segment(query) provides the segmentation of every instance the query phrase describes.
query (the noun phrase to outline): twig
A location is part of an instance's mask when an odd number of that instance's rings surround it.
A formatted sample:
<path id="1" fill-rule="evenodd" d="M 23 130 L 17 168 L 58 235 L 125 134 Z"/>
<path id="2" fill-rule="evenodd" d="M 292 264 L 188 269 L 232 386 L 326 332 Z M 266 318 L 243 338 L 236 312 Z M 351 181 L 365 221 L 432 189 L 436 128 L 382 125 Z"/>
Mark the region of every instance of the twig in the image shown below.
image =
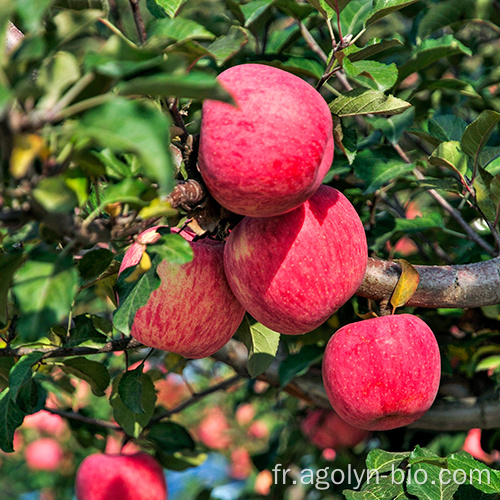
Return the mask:
<path id="1" fill-rule="evenodd" d="M 141 13 L 139 4 L 139 0 L 129 0 L 132 11 L 133 16 L 137 31 L 140 43 L 142 44 L 147 40 L 147 35 L 143 18 Z"/>
<path id="2" fill-rule="evenodd" d="M 43 359 L 58 357 L 79 356 L 122 351 L 145 347 L 145 346 L 131 337 L 121 339 L 113 340 L 104 344 L 101 348 L 83 347 L 23 347 L 15 348 L 7 347 L 0 349 L 0 357 L 18 357 L 35 352 L 44 352 Z"/>
<path id="3" fill-rule="evenodd" d="M 194 393 L 191 397 L 171 410 L 168 410 L 155 416 L 147 426 L 150 427 L 164 418 L 168 418 L 173 415 L 179 413 L 188 407 L 196 403 L 207 396 L 218 391 L 225 390 L 244 379 L 243 375 L 237 374 L 232 377 L 215 385 L 214 385 L 203 391 L 198 393 Z"/>
<path id="4" fill-rule="evenodd" d="M 79 413 L 59 410 L 54 408 L 46 407 L 43 409 L 48 412 L 53 414 L 58 415 L 64 418 L 82 422 L 87 424 L 94 425 L 105 428 L 115 430 L 123 430 L 119 425 L 108 422 L 104 420 L 91 418 L 86 416 Z"/>
<path id="5" fill-rule="evenodd" d="M 325 53 L 316 41 L 305 24 L 299 19 L 296 19 L 296 23 L 297 23 L 300 29 L 302 36 L 313 52 L 315 52 L 326 65 L 328 58 Z"/>

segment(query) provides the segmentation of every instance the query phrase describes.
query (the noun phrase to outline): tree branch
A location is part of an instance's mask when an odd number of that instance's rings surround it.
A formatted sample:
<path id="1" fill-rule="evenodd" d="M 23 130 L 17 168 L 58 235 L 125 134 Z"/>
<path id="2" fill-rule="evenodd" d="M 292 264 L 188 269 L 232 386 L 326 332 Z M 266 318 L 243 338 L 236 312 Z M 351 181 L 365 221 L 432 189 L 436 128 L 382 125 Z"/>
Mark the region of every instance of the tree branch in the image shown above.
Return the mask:
<path id="1" fill-rule="evenodd" d="M 460 431 L 478 427 L 484 429 L 492 429 L 500 426 L 500 401 L 497 395 L 488 395 L 480 398 L 470 397 L 453 400 L 436 400 L 430 410 L 420 419 L 409 427 L 416 429 L 421 429 L 439 431 Z M 293 396 L 319 407 L 331 409 L 331 405 L 327 397 L 322 381 L 321 370 L 311 369 L 307 374 L 296 378 L 282 389 Z M 243 376 L 248 376 L 247 362 L 248 354 L 244 345 L 232 339 L 228 344 L 216 353 L 212 357 L 232 367 L 235 371 Z M 278 356 L 267 370 L 256 378 L 263 380 L 276 387 L 280 387 L 279 374 L 280 357 Z"/>
<path id="2" fill-rule="evenodd" d="M 500 256 L 488 261 L 464 265 L 442 266 L 426 266 L 418 265 L 414 266 L 420 274 L 420 281 L 416 291 L 406 305 L 411 306 L 433 308 L 469 308 L 500 304 Z M 398 263 L 370 258 L 366 275 L 364 280 L 356 294 L 377 301 L 390 297 L 402 272 Z"/>
<path id="3" fill-rule="evenodd" d="M 21 40 L 24 36 L 22 32 L 13 24 L 10 21 L 7 28 L 6 39 L 6 48 L 7 52 L 12 51 Z"/>
<path id="4" fill-rule="evenodd" d="M 146 347 L 132 337 L 127 337 L 122 339 L 113 340 L 105 344 L 101 348 L 83 347 L 33 347 L 23 347 L 15 348 L 7 347 L 0 349 L 0 357 L 18 357 L 35 352 L 41 352 L 45 353 L 42 359 L 58 357 L 79 356 L 113 352 Z"/>

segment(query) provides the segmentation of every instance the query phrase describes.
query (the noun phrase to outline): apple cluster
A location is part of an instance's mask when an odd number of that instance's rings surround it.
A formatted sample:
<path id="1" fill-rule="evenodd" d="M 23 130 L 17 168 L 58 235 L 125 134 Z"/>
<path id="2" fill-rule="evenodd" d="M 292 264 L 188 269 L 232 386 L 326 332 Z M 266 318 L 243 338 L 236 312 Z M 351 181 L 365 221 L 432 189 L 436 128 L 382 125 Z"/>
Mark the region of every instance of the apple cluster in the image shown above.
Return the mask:
<path id="1" fill-rule="evenodd" d="M 322 96 L 304 80 L 277 68 L 258 64 L 243 64 L 224 71 L 217 79 L 233 98 L 233 104 L 209 100 L 203 104 L 199 153 L 199 170 L 210 193 L 225 209 L 243 216 L 225 242 L 195 238 L 187 231 L 179 232 L 191 245 L 195 257 L 190 263 L 179 265 L 164 261 L 157 268 L 161 283 L 135 315 L 131 334 L 144 345 L 180 354 L 188 358 L 200 358 L 212 355 L 234 335 L 246 311 L 263 325 L 282 334 L 299 335 L 312 331 L 324 322 L 356 292 L 365 275 L 368 257 L 366 237 L 362 223 L 353 206 L 341 192 L 322 183 L 333 159 L 332 115 Z M 427 411 L 436 396 L 440 375 L 439 349 L 433 333 L 423 321 L 412 315 L 403 314 L 360 321 L 337 330 L 327 345 L 323 362 L 323 378 L 326 392 L 336 414 L 352 426 L 366 430 L 390 429 L 412 423 Z M 138 264 L 147 246 L 160 237 L 156 226 L 143 233 L 125 254 L 120 270 Z"/>

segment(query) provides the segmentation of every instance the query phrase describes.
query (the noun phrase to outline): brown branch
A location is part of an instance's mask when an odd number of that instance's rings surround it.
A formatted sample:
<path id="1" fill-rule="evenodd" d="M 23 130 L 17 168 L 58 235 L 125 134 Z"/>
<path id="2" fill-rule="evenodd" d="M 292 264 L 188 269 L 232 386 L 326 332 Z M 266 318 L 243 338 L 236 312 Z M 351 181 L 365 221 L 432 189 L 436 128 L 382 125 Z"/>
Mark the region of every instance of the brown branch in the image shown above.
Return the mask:
<path id="1" fill-rule="evenodd" d="M 470 397 L 453 400 L 436 400 L 430 410 L 419 420 L 409 426 L 412 428 L 439 431 L 456 431 L 467 430 L 477 427 L 485 429 L 491 429 L 500 426 L 500 401 L 498 396 L 489 395 L 484 397 L 476 398 Z M 322 382 L 321 369 L 311 368 L 307 374 L 296 378 L 283 389 L 292 396 L 303 400 L 318 407 L 331 408 Z M 230 366 L 243 376 L 248 376 L 247 362 L 248 354 L 246 348 L 239 342 L 232 340 L 212 357 Z M 263 380 L 276 387 L 280 387 L 279 376 L 279 366 L 281 361 L 279 355 L 268 369 L 256 378 Z"/>
<path id="2" fill-rule="evenodd" d="M 416 291 L 409 301 L 407 305 L 411 306 L 433 308 L 469 308 L 500 304 L 500 256 L 488 261 L 470 264 L 447 266 L 426 266 L 418 265 L 414 266 L 420 274 L 420 281 Z M 370 258 L 366 275 L 364 280 L 356 294 L 374 300 L 379 301 L 391 295 L 402 271 L 398 263 Z"/>
<path id="3" fill-rule="evenodd" d="M 104 344 L 101 348 L 83 347 L 23 347 L 15 348 L 7 347 L 0 349 L 0 357 L 17 357 L 29 354 L 35 352 L 44 352 L 43 359 L 58 357 L 79 356 L 113 352 L 146 347 L 132 337 L 127 337 L 122 339 L 113 340 Z"/>
<path id="4" fill-rule="evenodd" d="M 237 373 L 236 375 L 210 387 L 203 391 L 195 393 L 193 393 L 191 397 L 174 408 L 161 413 L 153 418 L 147 426 L 150 427 L 165 418 L 168 418 L 173 415 L 179 413 L 188 407 L 198 402 L 209 395 L 219 391 L 225 390 L 241 381 L 244 377 Z"/>
<path id="5" fill-rule="evenodd" d="M 140 43 L 142 44 L 147 40 L 147 35 L 145 26 L 140 9 L 139 0 L 129 0 L 133 16 L 137 31 Z"/>
<path id="6" fill-rule="evenodd" d="M 86 424 L 93 425 L 113 430 L 124 431 L 119 425 L 103 420 L 85 416 L 79 413 L 59 410 L 54 408 L 46 407 L 43 409 L 48 412 L 53 414 L 58 415 L 66 419 L 69 419 L 81 422 Z"/>

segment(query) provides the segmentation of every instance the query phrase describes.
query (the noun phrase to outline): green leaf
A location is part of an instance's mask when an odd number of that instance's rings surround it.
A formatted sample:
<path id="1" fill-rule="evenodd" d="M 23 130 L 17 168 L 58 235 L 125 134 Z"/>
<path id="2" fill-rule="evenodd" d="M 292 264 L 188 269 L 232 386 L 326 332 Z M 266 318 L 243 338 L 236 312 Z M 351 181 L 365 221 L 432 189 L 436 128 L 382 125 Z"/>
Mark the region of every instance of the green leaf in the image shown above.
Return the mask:
<path id="1" fill-rule="evenodd" d="M 430 229 L 441 229 L 445 227 L 442 217 L 439 213 L 432 213 L 428 216 L 424 217 L 417 217 L 413 219 L 399 218 L 395 220 L 395 232 L 400 231 L 406 234 L 410 234 L 423 231 Z"/>
<path id="2" fill-rule="evenodd" d="M 383 40 L 376 38 L 371 38 L 368 42 L 363 48 L 359 48 L 355 45 L 351 45 L 343 51 L 350 61 L 353 62 L 367 59 L 381 52 L 397 46 L 403 46 L 402 42 L 396 39 L 388 40 Z"/>
<path id="3" fill-rule="evenodd" d="M 364 0 L 352 0 L 341 13 L 340 20 L 342 31 L 345 34 L 356 34 L 363 28 L 372 11 L 372 6 L 371 2 Z M 333 13 L 329 18 L 336 18 L 335 12 L 332 8 Z"/>
<path id="4" fill-rule="evenodd" d="M 410 75 L 432 64 L 442 58 L 447 58 L 453 55 L 460 54 L 471 55 L 472 51 L 451 35 L 446 35 L 438 39 L 429 39 L 422 42 L 413 53 L 410 60 L 399 68 L 399 76 L 398 81 L 400 82 Z"/>
<path id="5" fill-rule="evenodd" d="M 247 348 L 249 353 L 248 366 L 248 370 L 251 377 L 254 378 L 264 372 L 270 365 L 274 359 L 279 345 L 280 334 L 271 330 L 259 323 L 251 323 L 247 315 L 246 315 L 236 333 L 239 339 L 244 343 Z"/>
<path id="6" fill-rule="evenodd" d="M 144 428 L 149 422 L 153 414 L 157 396 L 156 395 L 154 384 L 149 376 L 143 373 L 142 378 L 142 394 L 141 405 L 145 413 L 136 413 L 128 409 L 120 397 L 118 389 L 122 375 L 120 375 L 113 380 L 113 388 L 110 400 L 111 405 L 113 409 L 113 415 L 115 420 L 124 430 L 127 434 L 133 437 L 138 437 Z"/>
<path id="7" fill-rule="evenodd" d="M 146 174 L 152 179 L 158 181 L 162 192 L 166 194 L 174 188 L 173 171 L 173 163 L 169 150 L 166 146 L 169 142 L 169 122 L 165 115 L 158 109 L 141 101 L 134 101 L 121 98 L 115 98 L 105 104 L 85 113 L 76 128 L 78 135 L 87 141 L 89 137 L 103 147 L 108 148 L 116 152 L 133 152 L 140 157 Z"/>
<path id="8" fill-rule="evenodd" d="M 147 439 L 154 442 L 161 451 L 167 454 L 173 454 L 176 452 L 187 450 L 194 450 L 196 445 L 195 442 L 186 428 L 172 421 L 166 421 L 152 425 L 147 434 Z"/>
<path id="9" fill-rule="evenodd" d="M 178 451 L 171 454 L 163 453 L 161 450 L 157 452 L 156 457 L 163 466 L 168 470 L 183 471 L 189 468 L 197 467 L 203 464 L 208 457 L 208 454 L 202 452 L 189 450 Z"/>
<path id="10" fill-rule="evenodd" d="M 73 211 L 78 204 L 78 199 L 75 192 L 68 186 L 62 177 L 58 176 L 59 177 L 53 177 L 43 178 L 33 190 L 33 196 L 38 203 L 48 212 L 63 213 L 67 213 Z"/>
<path id="11" fill-rule="evenodd" d="M 32 367 L 42 359 L 44 353 L 40 352 L 34 352 L 21 357 L 20 359 L 11 369 L 9 375 L 9 384 L 10 396 L 14 402 L 15 402 L 21 388 L 30 381 L 33 375 Z"/>
<path id="12" fill-rule="evenodd" d="M 481 113 L 475 121 L 468 125 L 461 139 L 461 146 L 463 151 L 473 159 L 476 165 L 479 160 L 479 156 L 482 150 L 485 146 L 488 140 L 500 121 L 500 113 L 490 110 L 486 110 Z"/>
<path id="13" fill-rule="evenodd" d="M 149 30 L 149 36 L 164 36 L 177 41 L 180 40 L 196 39 L 207 40 L 211 40 L 215 38 L 215 35 L 206 29 L 205 27 L 190 19 L 178 17 L 173 19 L 169 18 L 160 19 L 154 22 Z"/>
<path id="14" fill-rule="evenodd" d="M 63 257 L 56 254 L 36 249 L 30 254 L 28 261 L 17 271 L 14 280 L 13 291 L 21 314 L 17 323 L 17 330 L 24 341 L 34 341 L 47 334 L 51 326 L 63 320 L 69 314 L 78 285 L 78 273 L 70 257 Z"/>
<path id="15" fill-rule="evenodd" d="M 121 377 L 118 387 L 118 392 L 122 401 L 129 410 L 135 413 L 146 413 L 142 405 L 143 379 L 143 364 L 140 364 L 136 369 L 127 371 Z"/>
<path id="16" fill-rule="evenodd" d="M 477 204 L 483 213 L 490 221 L 494 221 L 496 217 L 496 207 L 493 201 L 490 188 L 493 176 L 483 169 L 479 169 L 473 183 L 473 187 L 475 191 Z"/>
<path id="17" fill-rule="evenodd" d="M 404 476 L 403 471 L 398 471 L 398 477 L 391 475 L 379 478 L 369 483 L 364 485 L 362 491 L 344 490 L 343 493 L 347 500 L 382 500 L 400 498 L 399 494 L 404 493 L 403 488 L 403 484 L 401 480 Z"/>
<path id="18" fill-rule="evenodd" d="M 78 263 L 77 268 L 84 283 L 88 283 L 98 278 L 109 266 L 114 258 L 114 254 L 110 250 L 99 248 L 85 253 Z"/>
<path id="19" fill-rule="evenodd" d="M 22 424 L 25 415 L 12 399 L 11 400 L 9 389 L 5 389 L 0 395 L 0 447 L 5 453 L 14 452 L 13 444 L 14 434 L 15 430 Z"/>
<path id="20" fill-rule="evenodd" d="M 68 347 L 81 345 L 90 346 L 100 346 L 108 341 L 107 337 L 98 331 L 95 324 L 103 321 L 107 321 L 106 319 L 98 316 L 94 316 L 86 314 L 82 314 L 74 317 L 73 320 L 75 326 L 71 329 L 69 339 L 64 345 Z"/>
<path id="21" fill-rule="evenodd" d="M 467 127 L 467 122 L 461 118 L 455 115 L 448 115 L 446 114 L 437 116 L 429 120 L 428 130 L 437 138 L 442 138 L 442 140 L 461 141 L 464 132 Z"/>
<path id="22" fill-rule="evenodd" d="M 41 25 L 43 18 L 53 2 L 53 0 L 16 0 L 15 4 L 17 13 L 22 21 L 24 27 L 30 32 L 36 32 Z"/>
<path id="23" fill-rule="evenodd" d="M 316 8 L 325 19 L 330 19 L 336 16 L 335 6 L 334 0 L 307 0 L 309 4 Z M 349 3 L 351 3 L 351 0 L 338 0 L 338 4 L 339 12 L 342 12 Z"/>
<path id="24" fill-rule="evenodd" d="M 394 154 L 381 151 L 365 150 L 358 154 L 353 164 L 356 175 L 364 181 L 366 185 L 364 193 L 373 193 L 385 184 L 399 178 L 404 176 L 412 171 L 415 165 L 407 164 Z"/>
<path id="25" fill-rule="evenodd" d="M 125 203 L 144 204 L 140 197 L 148 187 L 141 181 L 137 179 L 127 178 L 115 184 L 109 184 L 106 188 L 100 206 L 104 207 L 109 204 L 120 202 Z"/>
<path id="26" fill-rule="evenodd" d="M 355 129 L 345 127 L 341 119 L 337 116 L 333 114 L 333 129 L 334 143 L 336 147 L 340 148 L 346 157 L 350 166 L 353 162 L 357 153 L 357 135 Z M 322 181 L 326 183 L 330 181 L 325 180 L 328 176 Z"/>
<path id="27" fill-rule="evenodd" d="M 459 478 L 465 476 L 468 484 L 472 485 L 479 490 L 485 493 L 498 493 L 500 490 L 500 472 L 492 469 L 480 462 L 472 458 L 469 454 L 464 451 L 460 451 L 447 457 L 448 461 L 448 468 L 452 473 L 458 470 Z"/>
<path id="28" fill-rule="evenodd" d="M 27 383 L 21 386 L 15 402 L 19 409 L 26 414 L 31 414 L 43 408 L 47 395 L 46 391 L 33 379 L 30 379 Z"/>
<path id="29" fill-rule="evenodd" d="M 460 148 L 460 143 L 457 141 L 449 141 L 445 142 L 442 142 L 433 152 L 429 158 L 429 162 L 433 165 L 445 167 L 457 173 L 461 177 L 467 173 L 468 166 L 467 161 L 467 157 Z"/>
<path id="30" fill-rule="evenodd" d="M 409 108 L 401 114 L 390 117 L 371 119 L 370 121 L 374 128 L 382 131 L 384 135 L 390 143 L 394 145 L 398 143 L 403 134 L 414 121 L 415 111 L 413 107 Z"/>
<path id="31" fill-rule="evenodd" d="M 460 94 L 468 97 L 479 98 L 481 97 L 470 83 L 453 78 L 442 78 L 444 79 L 428 82 L 420 89 L 444 90 L 448 90 L 460 93 Z"/>
<path id="32" fill-rule="evenodd" d="M 148 0 L 147 5 L 148 9 L 153 15 L 157 15 L 158 11 L 163 12 L 169 17 L 172 18 L 176 15 L 185 0 Z"/>
<path id="33" fill-rule="evenodd" d="M 176 264 L 181 265 L 190 262 L 194 256 L 191 244 L 179 234 L 171 233 L 163 235 L 155 244 L 148 245 L 147 249 L 149 253 L 153 253 L 159 255 L 162 260 L 166 260 L 172 264 Z"/>
<path id="34" fill-rule="evenodd" d="M 60 368 L 66 373 L 86 381 L 91 385 L 92 392 L 97 396 L 104 396 L 104 392 L 110 382 L 110 376 L 108 370 L 102 363 L 90 360 L 84 357 L 78 357 L 65 359 Z"/>
<path id="35" fill-rule="evenodd" d="M 304 375 L 312 365 L 317 363 L 322 359 L 323 353 L 323 349 L 315 345 L 306 345 L 297 353 L 288 355 L 279 367 L 279 374 L 280 386 L 284 387 L 295 377 Z"/>
<path id="36" fill-rule="evenodd" d="M 386 95 L 380 91 L 359 88 L 346 93 L 342 96 L 335 99 L 329 105 L 332 113 L 341 117 L 348 116 L 371 114 L 396 114 L 401 113 L 411 106 L 411 104 L 391 95 Z"/>
<path id="37" fill-rule="evenodd" d="M 156 271 L 157 266 L 162 259 L 158 254 L 153 260 L 151 268 L 140 277 L 137 281 L 127 282 L 126 279 L 134 271 L 134 267 L 129 268 L 122 272 L 119 277 L 116 284 L 116 289 L 119 297 L 120 305 L 118 309 L 114 311 L 113 321 L 115 328 L 126 334 L 130 333 L 134 318 L 138 309 L 146 304 L 151 293 L 159 287 L 161 281 Z"/>
<path id="38" fill-rule="evenodd" d="M 228 33 L 219 37 L 213 42 L 207 48 L 215 59 L 217 65 L 221 66 L 233 56 L 238 53 L 243 46 L 248 43 L 248 34 L 243 28 L 236 26 L 231 26 Z"/>
<path id="39" fill-rule="evenodd" d="M 77 81 L 81 77 L 80 72 L 80 67 L 75 56 L 68 52 L 61 51 L 56 53 L 53 58 L 48 59 L 47 63 L 42 66 L 38 75 L 37 84 L 43 88 L 45 93 L 38 105 L 39 108 L 48 110 L 53 107 L 66 89 Z"/>
<path id="40" fill-rule="evenodd" d="M 418 26 L 418 37 L 423 40 L 436 31 L 458 21 L 468 14 L 474 12 L 474 0 L 447 0 L 445 1 L 441 1 L 432 5 L 432 8 L 427 9 Z"/>
<path id="41" fill-rule="evenodd" d="M 268 18 L 269 12 L 273 2 L 272 0 L 254 0 L 251 2 L 241 4 L 241 10 L 244 16 L 245 20 L 245 27 L 249 27 L 253 28 L 263 26 Z"/>
<path id="42" fill-rule="evenodd" d="M 400 465 L 403 460 L 407 460 L 410 456 L 410 452 L 389 452 L 382 450 L 376 449 L 369 452 L 366 461 L 366 467 L 372 472 L 376 472 L 379 474 L 383 474 L 391 471 Z"/>
<path id="43" fill-rule="evenodd" d="M 369 26 L 384 17 L 394 12 L 419 1 L 420 0 L 374 0 L 373 7 L 370 12 L 370 16 L 366 22 L 366 26 Z"/>
<path id="44" fill-rule="evenodd" d="M 140 94 L 154 96 L 175 96 L 199 99 L 212 99 L 232 103 L 232 97 L 228 93 L 218 82 L 215 77 L 204 73 L 194 71 L 186 75 L 174 75 L 163 73 L 150 76 L 138 77 L 123 83 L 117 86 L 118 93 L 122 95 L 133 95 Z"/>
<path id="45" fill-rule="evenodd" d="M 6 325 L 8 320 L 8 296 L 13 276 L 16 271 L 23 263 L 26 257 L 22 251 L 14 251 L 11 253 L 0 253 L 0 325 Z"/>
<path id="46" fill-rule="evenodd" d="M 393 63 L 389 65 L 381 63 L 377 61 L 368 60 L 364 60 L 356 62 L 352 62 L 348 59 L 344 59 L 343 66 L 348 76 L 355 78 L 358 82 L 366 87 L 376 90 L 384 91 L 393 87 L 397 80 L 398 72 L 396 65 Z"/>
<path id="47" fill-rule="evenodd" d="M 407 484 L 407 489 L 408 493 L 414 495 L 420 499 L 425 500 L 452 500 L 459 486 L 456 482 L 454 482 L 452 477 L 442 473 L 443 469 L 440 467 L 426 463 L 420 463 L 411 466 L 408 473 Z"/>

